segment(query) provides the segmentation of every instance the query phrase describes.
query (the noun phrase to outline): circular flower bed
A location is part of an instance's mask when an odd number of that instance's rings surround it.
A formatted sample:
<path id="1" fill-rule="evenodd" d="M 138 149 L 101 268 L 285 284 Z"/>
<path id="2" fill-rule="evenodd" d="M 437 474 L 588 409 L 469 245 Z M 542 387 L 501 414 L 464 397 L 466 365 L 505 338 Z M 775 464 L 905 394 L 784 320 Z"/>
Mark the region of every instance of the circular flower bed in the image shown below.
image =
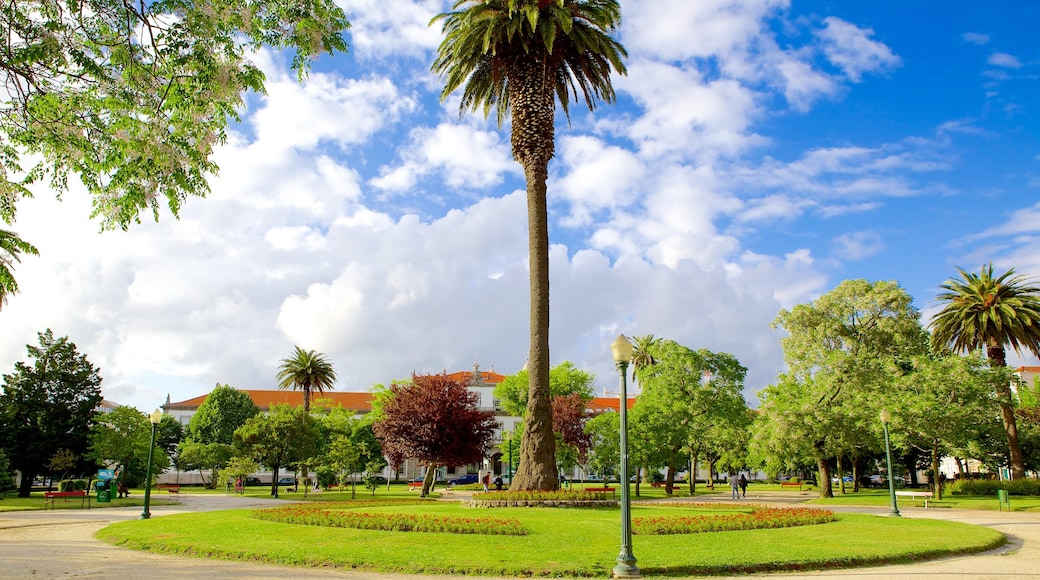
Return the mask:
<path id="1" fill-rule="evenodd" d="M 751 505 L 749 512 L 703 515 L 692 515 L 649 517 L 636 517 L 632 521 L 633 534 L 641 535 L 687 534 L 710 532 L 781 528 L 821 524 L 837 521 L 837 517 L 829 510 L 810 508 L 780 508 Z M 688 504 L 695 505 L 701 509 L 717 509 L 718 505 Z"/>
<path id="2" fill-rule="evenodd" d="M 254 510 L 253 517 L 264 520 L 305 525 L 403 532 L 436 532 L 460 534 L 505 535 L 527 535 L 527 530 L 519 520 L 504 518 L 466 518 L 417 514 L 383 513 L 367 513 L 356 510 L 367 506 L 380 505 L 401 505 L 405 503 L 425 503 L 421 502 L 371 502 L 363 505 L 355 504 L 346 505 L 333 503 L 294 504 L 272 508 Z"/>

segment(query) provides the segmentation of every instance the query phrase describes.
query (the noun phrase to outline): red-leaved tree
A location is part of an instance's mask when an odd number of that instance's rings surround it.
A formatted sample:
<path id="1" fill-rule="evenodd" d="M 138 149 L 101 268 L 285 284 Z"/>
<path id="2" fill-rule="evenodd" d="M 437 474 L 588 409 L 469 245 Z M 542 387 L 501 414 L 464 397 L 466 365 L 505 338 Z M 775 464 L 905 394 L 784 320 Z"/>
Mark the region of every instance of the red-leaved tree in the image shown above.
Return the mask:
<path id="1" fill-rule="evenodd" d="M 561 441 L 575 450 L 578 461 L 583 464 L 586 462 L 588 452 L 592 444 L 592 436 L 584 430 L 588 417 L 586 399 L 576 392 L 568 396 L 557 395 L 552 399 L 553 431 L 559 435 Z"/>
<path id="2" fill-rule="evenodd" d="M 438 466 L 454 467 L 479 462 L 485 457 L 496 426 L 493 412 L 479 410 L 479 395 L 467 390 L 465 385 L 451 379 L 446 375 L 413 375 L 411 383 L 400 383 L 389 386 L 390 396 L 383 406 L 381 418 L 372 427 L 387 456 L 413 459 L 428 467 L 422 490 L 424 498 L 429 492 Z"/>

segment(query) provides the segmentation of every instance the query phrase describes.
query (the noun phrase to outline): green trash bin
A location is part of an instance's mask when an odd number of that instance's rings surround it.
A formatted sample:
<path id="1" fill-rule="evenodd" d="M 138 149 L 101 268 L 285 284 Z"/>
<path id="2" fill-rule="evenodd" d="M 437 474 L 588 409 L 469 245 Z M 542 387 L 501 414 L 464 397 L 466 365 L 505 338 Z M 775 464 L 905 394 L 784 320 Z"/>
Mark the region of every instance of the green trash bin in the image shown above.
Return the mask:
<path id="1" fill-rule="evenodd" d="M 998 504 L 998 511 L 1002 511 L 1006 505 L 1008 511 L 1011 511 L 1009 502 L 1008 491 L 1001 489 L 997 490 Z"/>
<path id="2" fill-rule="evenodd" d="M 96 482 L 96 499 L 97 503 L 110 503 L 111 500 L 110 487 L 108 480 L 103 480 Z"/>

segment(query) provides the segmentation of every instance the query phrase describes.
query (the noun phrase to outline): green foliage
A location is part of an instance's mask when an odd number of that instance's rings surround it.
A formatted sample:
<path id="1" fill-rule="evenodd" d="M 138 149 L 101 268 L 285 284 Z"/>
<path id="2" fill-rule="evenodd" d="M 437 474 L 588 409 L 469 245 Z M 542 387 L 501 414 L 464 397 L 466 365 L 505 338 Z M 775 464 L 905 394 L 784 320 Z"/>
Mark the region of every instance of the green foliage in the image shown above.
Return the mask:
<path id="1" fill-rule="evenodd" d="M 258 414 L 259 410 L 249 395 L 226 384 L 217 384 L 192 416 L 187 428 L 187 439 L 199 443 L 217 443 L 229 445 L 234 442 L 234 432 L 248 420 Z"/>
<path id="2" fill-rule="evenodd" d="M 217 482 L 212 478 L 207 483 L 203 470 L 208 470 L 213 474 L 224 468 L 234 455 L 234 451 L 231 445 L 219 443 L 200 443 L 189 439 L 182 442 L 178 448 L 178 460 L 181 468 L 188 470 L 198 470 L 204 484 L 208 487 L 214 487 Z"/>
<path id="3" fill-rule="evenodd" d="M 8 297 L 18 292 L 18 286 L 12 271 L 13 264 L 20 262 L 20 254 L 39 255 L 37 249 L 27 242 L 21 240 L 15 232 L 0 228 L 0 310 L 7 303 Z M 0 163 L 4 157 L 0 153 Z M 2 198 L 2 189 L 0 189 L 0 198 Z M 2 179 L 2 173 L 0 173 L 0 179 Z M 0 216 L 2 216 L 2 210 L 0 210 Z"/>
<path id="4" fill-rule="evenodd" d="M 235 432 L 235 445 L 247 456 L 274 471 L 271 492 L 273 496 L 278 497 L 277 485 L 279 467 L 303 462 L 307 462 L 316 456 L 319 449 L 318 444 L 321 433 L 317 420 L 301 407 L 295 408 L 285 405 L 273 405 L 268 414 L 256 416 L 250 419 Z"/>
<path id="5" fill-rule="evenodd" d="M 1040 479 L 1028 478 L 1010 481 L 993 479 L 960 479 L 947 486 L 950 490 L 951 495 L 996 496 L 997 490 L 1007 490 L 1009 495 L 1026 496 L 1040 496 Z"/>
<path id="6" fill-rule="evenodd" d="M 5 451 L 0 448 L 0 499 L 3 499 L 4 494 L 8 491 L 14 488 L 14 486 L 10 464 L 9 460 Z"/>
<path id="7" fill-rule="evenodd" d="M 579 369 L 570 361 L 565 361 L 550 370 L 549 394 L 550 398 L 561 396 L 579 395 L 585 401 L 591 400 L 594 394 L 595 374 L 590 372 Z M 522 370 L 515 374 L 508 376 L 494 388 L 494 396 L 500 403 L 501 407 L 510 415 L 522 417 L 526 414 L 527 402 L 529 391 L 529 376 L 527 370 Z"/>
<path id="8" fill-rule="evenodd" d="M 219 470 L 213 480 L 213 486 L 220 490 L 222 482 L 225 489 L 229 483 L 233 488 L 234 482 L 241 478 L 244 482 L 246 477 L 260 470 L 260 466 L 249 457 L 237 456 L 228 460 L 224 467 Z"/>
<path id="9" fill-rule="evenodd" d="M 86 490 L 89 484 L 87 479 L 78 478 L 76 479 L 65 479 L 58 482 L 58 491 L 64 492 L 67 491 L 77 491 Z"/>
<path id="10" fill-rule="evenodd" d="M 112 466 L 121 472 L 124 479 L 129 485 L 145 479 L 152 433 L 152 427 L 148 416 L 134 408 L 126 406 L 119 406 L 111 412 L 99 417 L 97 422 L 92 426 L 90 456 L 98 465 Z M 160 473 L 169 467 L 169 458 L 164 452 L 153 453 L 152 464 L 154 473 Z"/>
<path id="11" fill-rule="evenodd" d="M 100 385 L 102 380 L 98 371 L 67 337 L 55 338 L 49 329 L 39 335 L 39 346 L 27 345 L 28 354 L 33 363 L 16 362 L 14 372 L 3 376 L 4 387 L 0 399 L 0 448 L 6 451 L 12 468 L 21 472 L 23 477 L 18 496 L 29 497 L 33 477 L 45 472 L 47 463 L 59 449 L 68 449 L 75 457 L 84 457 L 88 449 L 90 430 L 95 418 L 95 410 L 102 400 Z M 78 469 L 88 470 L 85 464 Z"/>
<path id="12" fill-rule="evenodd" d="M 320 418 L 322 432 L 321 449 L 314 463 L 320 475 L 329 474 L 333 482 L 343 485 L 349 475 L 359 472 L 373 472 L 382 469 L 386 463 L 381 447 L 373 431 L 370 418 L 355 419 L 350 411 L 336 407 Z"/>
<path id="13" fill-rule="evenodd" d="M 6 4 L 0 15 L 4 27 L 0 80 L 4 86 L 13 87 L 0 113 L 0 218 L 12 223 L 17 198 L 28 193 L 26 185 L 49 177 L 49 185 L 59 193 L 68 189 L 68 176 L 76 173 L 94 198 L 94 215 L 102 218 L 103 227 L 127 227 L 144 209 L 157 217 L 163 200 L 175 216 L 188 196 L 203 196 L 210 190 L 205 177 L 218 169 L 210 159 L 214 146 L 224 142 L 229 121 L 237 119 L 245 90 L 264 92 L 264 76 L 248 56 L 263 46 L 294 49 L 293 66 L 303 78 L 316 55 L 347 49 L 341 33 L 348 25 L 343 12 L 332 0 L 224 0 L 218 3 L 200 0 L 164 0 L 136 3 L 113 0 L 39 0 Z M 22 159 L 32 159 L 35 164 L 23 169 Z"/>

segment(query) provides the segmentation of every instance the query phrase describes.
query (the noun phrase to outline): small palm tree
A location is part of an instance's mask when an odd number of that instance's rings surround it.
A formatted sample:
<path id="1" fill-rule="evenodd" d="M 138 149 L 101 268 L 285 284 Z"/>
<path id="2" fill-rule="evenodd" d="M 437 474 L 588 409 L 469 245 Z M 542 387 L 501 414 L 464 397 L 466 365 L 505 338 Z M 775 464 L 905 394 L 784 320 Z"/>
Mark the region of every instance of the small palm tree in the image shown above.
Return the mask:
<path id="1" fill-rule="evenodd" d="M 0 310 L 5 305 L 9 296 L 18 293 L 18 287 L 12 271 L 13 264 L 20 262 L 20 254 L 38 255 L 38 250 L 30 244 L 20 239 L 15 232 L 0 228 Z"/>
<path id="2" fill-rule="evenodd" d="M 306 351 L 295 345 L 293 356 L 282 360 L 277 377 L 279 381 L 278 388 L 282 390 L 299 390 L 303 392 L 303 407 L 306 413 L 310 411 L 311 392 L 323 393 L 328 390 L 332 390 L 337 377 L 332 365 L 323 355 L 314 351 Z"/>
<path id="3" fill-rule="evenodd" d="M 1005 346 L 1010 346 L 1018 353 L 1025 349 L 1040 357 L 1040 287 L 1030 284 L 1026 277 L 1015 274 L 1014 268 L 994 278 L 992 263 L 982 267 L 978 275 L 958 268 L 960 279 L 950 279 L 939 287 L 945 291 L 936 297 L 936 301 L 944 304 L 943 308 L 929 323 L 933 347 L 950 346 L 956 351 L 967 351 L 984 348 L 993 366 L 1006 367 Z M 997 394 L 1007 435 L 1013 479 L 1025 478 L 1025 467 L 1019 440 L 1009 385 L 1005 385 Z"/>
<path id="4" fill-rule="evenodd" d="M 634 345 L 631 364 L 633 368 L 633 379 L 637 380 L 639 371 L 652 365 L 656 362 L 653 353 L 662 340 L 651 334 L 641 336 L 634 336 L 632 340 Z"/>
<path id="5" fill-rule="evenodd" d="M 611 72 L 626 73 L 623 58 L 628 56 L 621 44 L 610 36 L 620 23 L 620 8 L 617 0 L 456 0 L 452 12 L 439 14 L 430 23 L 442 22 L 445 37 L 431 70 L 445 77 L 442 100 L 462 87 L 461 112 L 481 110 L 487 117 L 494 108 L 500 128 L 508 113 L 512 122 L 511 139 L 513 158 L 523 167 L 526 183 L 529 236 L 530 308 L 529 394 L 525 429 L 521 445 L 520 467 L 511 488 L 521 490 L 552 490 L 558 488 L 549 386 L 549 291 L 547 206 L 546 189 L 549 162 L 554 155 L 556 100 L 568 117 L 571 98 L 581 95 L 590 111 L 598 100 L 613 102 L 616 96 L 611 82 Z"/>

